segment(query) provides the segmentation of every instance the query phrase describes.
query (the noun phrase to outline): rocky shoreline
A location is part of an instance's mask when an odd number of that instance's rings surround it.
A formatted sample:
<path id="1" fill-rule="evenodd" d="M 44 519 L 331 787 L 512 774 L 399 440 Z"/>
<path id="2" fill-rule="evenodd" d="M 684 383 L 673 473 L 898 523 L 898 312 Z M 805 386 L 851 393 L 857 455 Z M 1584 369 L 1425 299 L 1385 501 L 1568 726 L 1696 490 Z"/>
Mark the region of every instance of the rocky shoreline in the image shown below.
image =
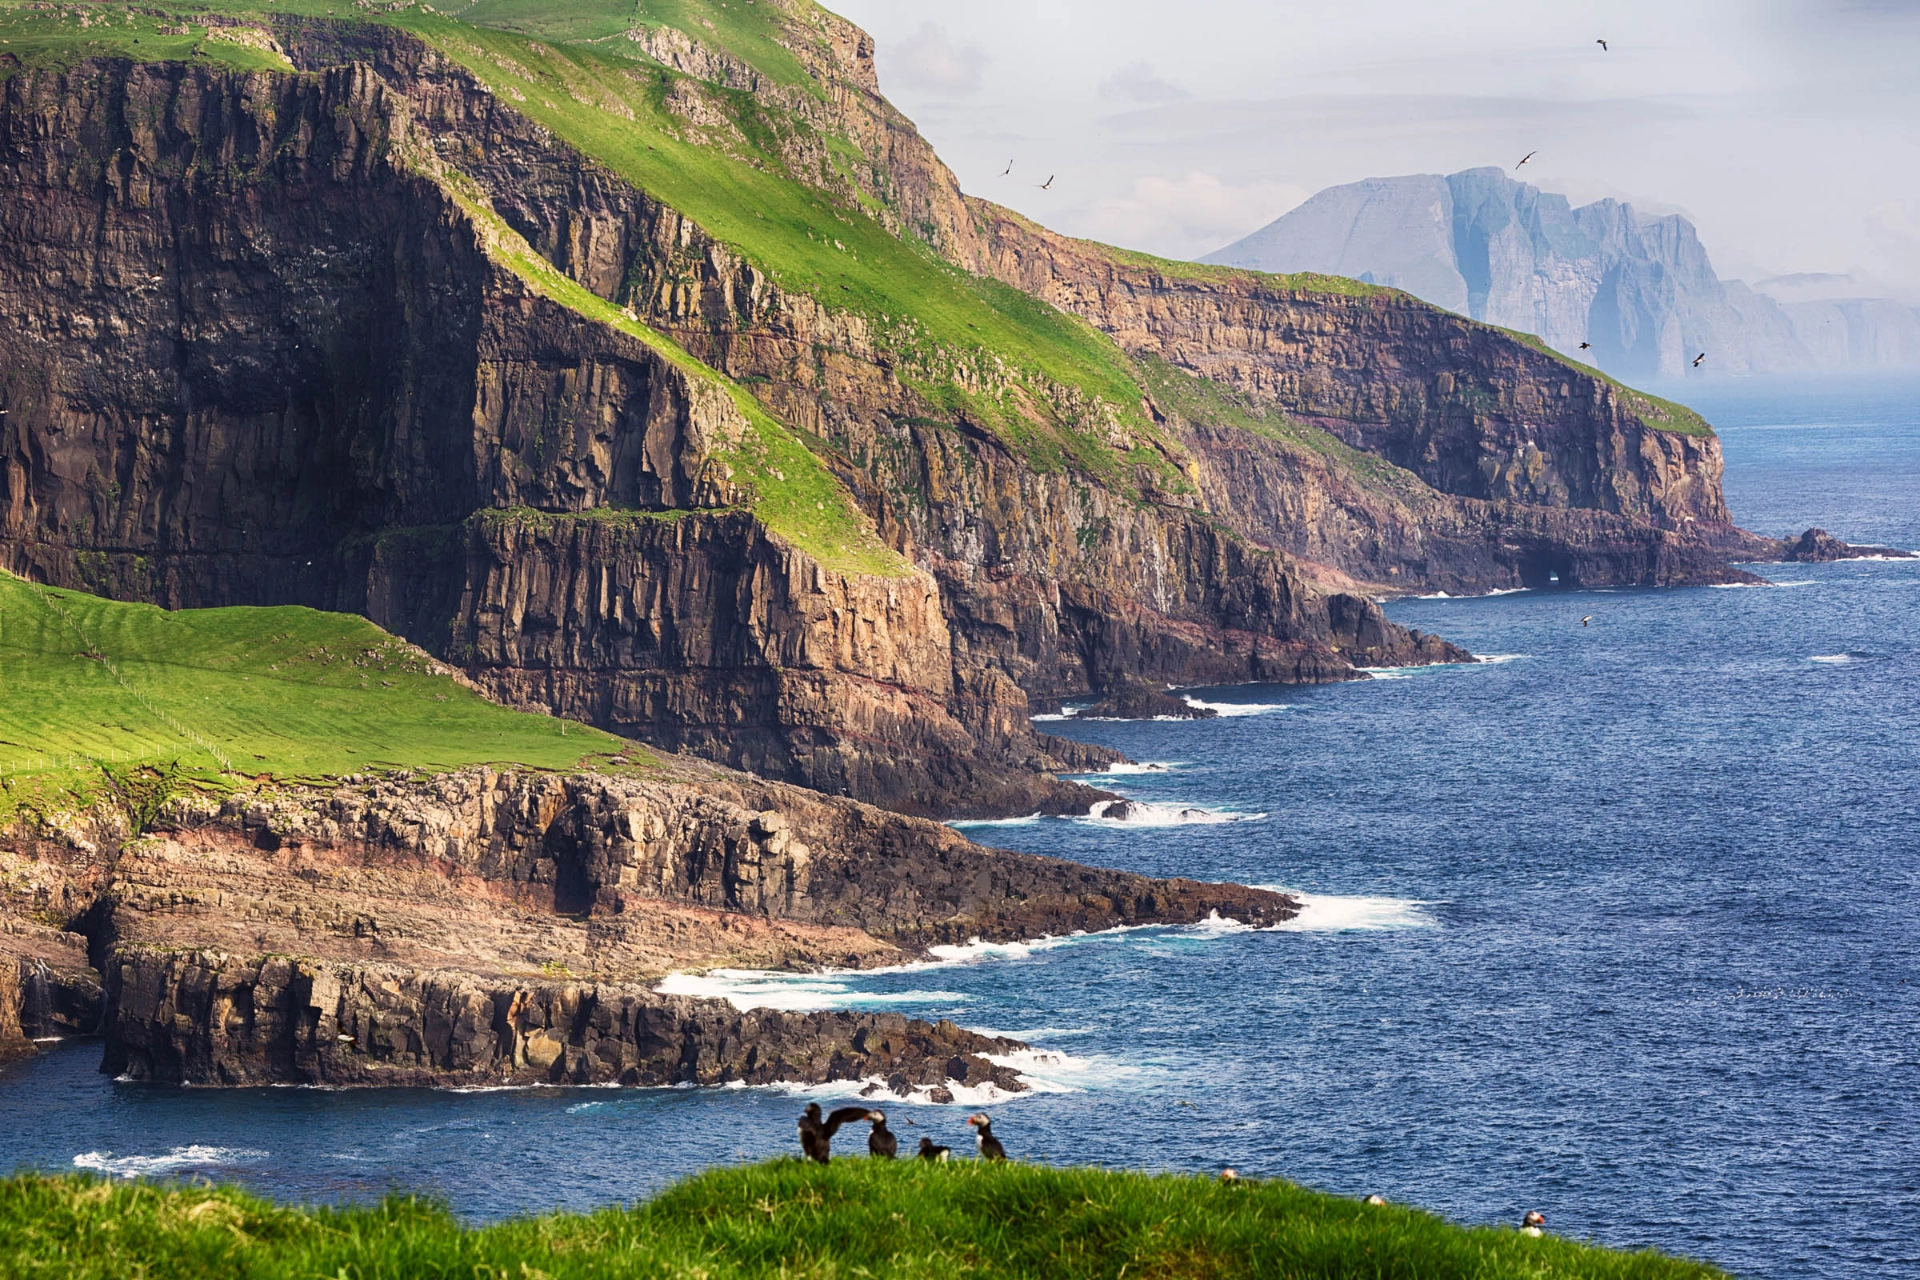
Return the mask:
<path id="1" fill-rule="evenodd" d="M 653 988 L 668 972 L 722 967 L 804 971 L 913 962 L 935 944 L 1027 939 L 1128 925 L 1197 923 L 1215 914 L 1259 926 L 1291 919 L 1299 904 L 1269 891 L 1105 870 L 978 846 L 949 827 L 686 760 L 649 770 L 561 775 L 484 769 L 346 779 L 331 787 L 263 785 L 223 799 L 190 796 L 171 802 L 152 831 L 135 835 L 107 809 L 19 820 L 0 845 L 0 1052 L 27 1053 L 35 1036 L 99 1034 L 106 1072 L 138 1080 L 195 1085 L 757 1084 L 868 1080 L 895 1094 L 990 1085 L 1010 1093 L 1027 1087 L 1008 1066 L 989 1060 L 1025 1046 L 891 1014 L 740 1012 L 723 1000 L 663 995 Z"/>

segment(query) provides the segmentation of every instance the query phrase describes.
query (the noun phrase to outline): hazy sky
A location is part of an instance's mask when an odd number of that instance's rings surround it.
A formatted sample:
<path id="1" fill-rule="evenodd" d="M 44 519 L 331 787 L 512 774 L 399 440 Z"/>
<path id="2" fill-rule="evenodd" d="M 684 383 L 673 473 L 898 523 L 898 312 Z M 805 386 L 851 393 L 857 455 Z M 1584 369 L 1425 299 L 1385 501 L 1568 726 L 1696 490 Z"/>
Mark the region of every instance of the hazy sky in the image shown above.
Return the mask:
<path id="1" fill-rule="evenodd" d="M 1257 228 L 1321 188 L 1366 177 L 1512 164 L 1530 149 L 1539 151 L 1520 176 L 1583 201 L 1607 194 L 1693 218 L 1722 276 L 1853 270 L 1920 301 L 1920 0 L 1485 0 L 1472 4 L 1409 0 L 969 0 L 827 0 L 877 37 L 882 89 L 932 140 L 968 190 L 1009 205 L 1057 229 L 1177 257 L 1199 256 Z"/>

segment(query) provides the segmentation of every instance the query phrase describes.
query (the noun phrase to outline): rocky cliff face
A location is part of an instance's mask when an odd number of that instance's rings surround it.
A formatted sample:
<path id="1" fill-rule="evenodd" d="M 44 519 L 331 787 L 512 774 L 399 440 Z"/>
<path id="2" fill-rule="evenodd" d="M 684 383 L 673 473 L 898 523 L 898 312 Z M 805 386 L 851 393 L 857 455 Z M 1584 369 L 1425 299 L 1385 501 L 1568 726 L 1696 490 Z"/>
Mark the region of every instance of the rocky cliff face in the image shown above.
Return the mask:
<path id="1" fill-rule="evenodd" d="M 145 1079 L 229 1085 L 295 1081 L 344 1084 L 782 1082 L 877 1077 L 897 1093 L 961 1083 L 1022 1087 L 1008 1069 L 985 1059 L 1015 1045 L 886 1015 L 739 1013 L 720 1001 L 663 997 L 650 984 L 677 968 L 869 966 L 915 959 L 932 943 L 1017 939 L 1145 923 L 1191 924 L 1215 914 L 1266 926 L 1291 918 L 1298 904 L 1265 890 L 1138 876 L 983 848 L 941 825 L 681 761 L 638 776 L 463 773 L 353 780 L 329 789 L 267 788 L 222 800 L 176 800 L 156 831 L 134 840 L 110 812 L 24 823 L 6 838 L 6 895 L 0 898 L 0 972 L 24 979 L 0 990 L 0 1040 L 18 1052 L 26 1035 L 103 1033 L 108 1070 Z"/>

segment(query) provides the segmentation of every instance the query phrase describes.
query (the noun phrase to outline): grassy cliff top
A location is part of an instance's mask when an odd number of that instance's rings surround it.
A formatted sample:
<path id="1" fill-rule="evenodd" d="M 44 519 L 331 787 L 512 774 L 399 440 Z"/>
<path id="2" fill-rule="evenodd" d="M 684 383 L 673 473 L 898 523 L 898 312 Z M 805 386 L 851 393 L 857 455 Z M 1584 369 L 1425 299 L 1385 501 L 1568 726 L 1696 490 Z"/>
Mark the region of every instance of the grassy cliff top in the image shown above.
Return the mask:
<path id="1" fill-rule="evenodd" d="M 112 1184 L 79 1177 L 18 1175 L 0 1182 L 0 1272 L 24 1280 L 122 1277 L 422 1277 L 861 1277 L 1030 1277 L 1069 1280 L 1085 1277 L 1365 1277 L 1369 1280 L 1535 1277 L 1714 1280 L 1725 1274 L 1706 1265 L 1645 1252 L 1632 1254 L 1506 1229 L 1466 1229 L 1410 1208 L 1366 1205 L 1276 1181 L 1225 1184 L 1212 1178 L 960 1161 L 944 1165 L 858 1158 L 820 1167 L 793 1160 L 708 1171 L 636 1206 L 516 1220 L 465 1230 L 443 1208 L 398 1196 L 371 1207 L 334 1210 L 278 1207 L 230 1188 Z"/>
<path id="2" fill-rule="evenodd" d="M 639 748 L 590 726 L 499 707 L 459 683 L 437 662 L 362 618 L 293 606 L 172 611 L 35 585 L 0 572 L 0 820 L 22 805 L 88 799 L 109 786 L 107 768 L 121 775 L 178 764 L 183 778 L 215 786 L 241 778 L 311 779 L 392 768 L 448 769 L 487 762 L 563 770 Z"/>

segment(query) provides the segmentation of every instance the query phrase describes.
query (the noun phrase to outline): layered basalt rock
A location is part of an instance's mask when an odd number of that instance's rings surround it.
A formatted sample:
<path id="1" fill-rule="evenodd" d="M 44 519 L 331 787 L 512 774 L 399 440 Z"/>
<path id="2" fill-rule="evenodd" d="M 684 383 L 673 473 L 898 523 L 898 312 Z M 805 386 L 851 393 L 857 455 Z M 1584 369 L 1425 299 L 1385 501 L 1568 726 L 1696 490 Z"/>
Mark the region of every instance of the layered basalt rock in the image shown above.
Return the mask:
<path id="1" fill-rule="evenodd" d="M 983 814 L 1083 807 L 1092 797 L 1044 775 L 1092 754 L 1050 746 L 1030 730 L 1030 707 L 1131 672 L 1174 682 L 1351 678 L 1355 666 L 1459 658 L 1458 650 L 1391 626 L 1368 601 L 1320 593 L 1278 558 L 1179 504 L 1144 505 L 1066 474 L 1037 477 L 993 442 L 888 418 L 914 408 L 852 319 L 779 292 L 683 218 L 582 160 L 410 37 L 373 28 L 311 23 L 282 32 L 295 60 L 368 59 L 302 76 L 107 62 L 11 76 L 0 93 L 0 312 L 6 316 L 0 561 L 33 578 L 176 606 L 291 602 L 357 610 L 457 661 L 493 692 L 739 765 L 917 812 Z M 882 498 L 886 479 L 831 458 L 897 546 L 925 564 L 879 580 L 827 567 L 756 525 L 717 456 L 748 432 L 731 398 L 633 337 L 548 301 L 498 265 L 442 180 L 456 170 L 554 262 L 597 291 L 642 302 L 646 316 L 741 377 L 792 352 L 850 351 L 830 385 L 894 436 L 900 467 L 926 470 L 930 503 L 909 518 Z M 555 529 L 486 513 L 571 517 L 622 509 L 682 513 L 670 531 Z M 842 636 L 888 630 L 891 645 L 813 642 L 822 610 Z M 762 390 L 783 413 L 826 401 L 780 382 Z"/>
<path id="2" fill-rule="evenodd" d="M 424 972 L 377 966 L 337 968 L 280 958 L 243 961 L 219 954 L 152 953 L 132 948 L 116 955 L 103 1071 L 132 1080 L 230 1087 L 287 1083 L 364 1086 L 771 1084 L 873 1079 L 900 1096 L 959 1083 L 1021 1092 L 1030 1087 L 1009 1067 L 987 1059 L 1026 1047 L 1019 1042 L 891 1014 L 737 1012 L 718 1001 L 661 996 L 644 987 L 552 982 L 501 984 L 463 973 Z"/>
<path id="3" fill-rule="evenodd" d="M 942 825 L 680 760 L 635 775 L 498 773 L 479 768 L 440 776 L 351 779 L 331 788 L 278 787 L 171 803 L 156 831 L 134 839 L 110 812 L 23 823 L 6 840 L 9 894 L 0 901 L 0 972 L 45 974 L 53 982 L 0 988 L 0 1043 L 22 1052 L 27 1035 L 96 1032 L 106 1037 L 106 1070 L 136 1078 L 200 1084 L 768 1083 L 877 1078 L 898 1094 L 960 1084 L 1025 1087 L 997 1057 L 1021 1046 L 889 1015 L 741 1013 L 723 1001 L 664 996 L 652 985 L 677 969 L 869 967 L 923 958 L 930 944 L 1015 940 L 1132 925 L 1198 923 L 1216 915 L 1268 927 L 1297 914 L 1294 900 L 1262 889 L 1148 877 L 984 848 Z M 93 991 L 91 1005 L 58 995 Z"/>

